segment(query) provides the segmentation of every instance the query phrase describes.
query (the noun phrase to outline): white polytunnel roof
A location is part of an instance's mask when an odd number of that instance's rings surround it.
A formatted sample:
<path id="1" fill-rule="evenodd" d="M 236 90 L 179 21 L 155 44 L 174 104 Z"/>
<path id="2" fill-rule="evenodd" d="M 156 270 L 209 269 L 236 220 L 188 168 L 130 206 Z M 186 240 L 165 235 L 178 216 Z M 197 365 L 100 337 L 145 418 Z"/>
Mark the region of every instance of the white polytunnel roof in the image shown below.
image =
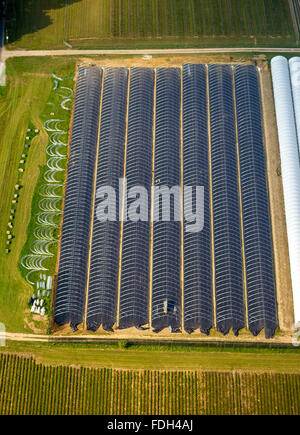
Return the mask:
<path id="1" fill-rule="evenodd" d="M 271 66 L 274 94 L 277 123 L 279 140 L 281 163 L 287 230 L 290 261 L 294 305 L 295 323 L 300 325 L 300 172 L 299 153 L 294 110 L 289 65 L 287 59 L 281 56 L 275 56 L 271 62 Z M 294 90 L 299 98 L 300 87 L 296 82 L 295 74 L 293 77 L 296 85 Z M 291 61 L 292 70 L 295 67 L 296 61 Z"/>
<path id="2" fill-rule="evenodd" d="M 291 79 L 291 80 L 293 100 L 294 106 L 294 110 L 296 125 L 298 141 L 298 149 L 300 153 L 300 57 L 294 57 L 289 60 L 290 75 Z"/>

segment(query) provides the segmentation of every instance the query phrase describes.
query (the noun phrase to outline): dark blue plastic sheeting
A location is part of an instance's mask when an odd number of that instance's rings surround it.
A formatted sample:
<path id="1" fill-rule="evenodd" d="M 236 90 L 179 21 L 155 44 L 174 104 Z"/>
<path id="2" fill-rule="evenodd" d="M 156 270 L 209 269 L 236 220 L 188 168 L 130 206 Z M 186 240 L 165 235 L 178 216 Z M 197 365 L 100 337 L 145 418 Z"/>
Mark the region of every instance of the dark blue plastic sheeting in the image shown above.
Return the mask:
<path id="1" fill-rule="evenodd" d="M 174 220 L 174 202 L 171 202 L 171 222 L 166 222 L 161 220 L 153 223 L 153 264 L 152 299 L 152 327 L 157 331 L 169 326 L 174 329 L 181 327 L 181 287 L 180 283 L 181 259 L 180 247 L 181 243 L 181 223 Z M 156 187 L 167 187 L 180 186 L 180 114 L 181 84 L 180 69 L 175 68 L 157 69 L 156 92 L 155 161 L 154 174 Z M 162 217 L 162 210 L 160 210 L 160 217 Z"/>
<path id="2" fill-rule="evenodd" d="M 104 73 L 96 189 L 107 186 L 115 190 L 116 196 L 115 220 L 100 221 L 97 211 L 105 197 L 95 194 L 95 209 L 91 211 L 98 132 L 102 70 L 96 67 L 79 67 L 70 151 L 55 307 L 55 322 L 60 325 L 70 323 L 74 330 L 84 319 L 91 213 L 94 213 L 87 306 L 87 329 L 95 331 L 101 326 L 110 332 L 115 324 L 120 329 L 132 327 L 141 328 L 149 323 L 149 297 L 150 267 L 152 267 L 151 325 L 156 333 L 169 326 L 172 332 L 179 332 L 182 326 L 189 334 L 198 328 L 207 335 L 214 324 L 214 301 L 217 330 L 226 335 L 231 328 L 236 335 L 246 326 L 245 303 L 247 307 L 249 329 L 254 336 L 264 329 L 267 338 L 273 337 L 278 324 L 277 313 L 271 229 L 257 68 L 253 66 L 203 65 L 185 64 L 182 69 L 182 78 L 180 68 L 159 68 L 155 71 L 150 68 L 106 68 Z M 189 222 L 183 222 L 183 255 L 184 271 L 181 270 L 181 181 L 185 186 L 204 187 L 203 215 L 205 223 L 199 232 L 188 232 Z M 162 200 L 150 205 L 152 177 L 154 181 L 154 189 L 175 189 L 170 195 L 170 221 L 164 221 Z M 126 216 L 121 241 L 120 204 L 119 187 L 125 166 L 128 198 L 125 206 Z M 137 216 L 139 202 L 148 208 L 145 219 L 133 222 L 127 211 L 135 210 Z M 153 247 L 150 243 L 150 212 L 153 204 L 154 217 L 159 217 L 153 224 Z M 148 197 L 144 199 L 133 191 L 136 186 L 143 186 Z M 241 228 L 243 229 L 246 281 L 245 290 Z M 181 127 L 183 142 L 183 162 L 181 162 Z M 179 201 L 180 217 L 175 212 L 175 204 Z M 192 209 L 195 213 L 195 195 L 192 196 Z M 182 271 L 184 285 L 182 298 L 181 275 Z M 239 180 L 242 194 L 240 210 Z M 153 127 L 155 132 L 155 145 L 153 149 Z M 181 91 L 183 108 L 181 125 Z M 181 163 L 183 167 L 183 180 L 181 180 Z M 156 101 L 154 96 L 156 76 Z M 156 122 L 153 126 L 154 108 Z"/>
<path id="3" fill-rule="evenodd" d="M 216 325 L 218 330 L 226 335 L 232 327 L 235 334 L 245 326 L 242 254 L 238 180 L 235 117 L 233 95 L 233 82 L 232 67 L 228 65 L 208 65 L 209 77 L 210 119 L 211 147 L 212 181 L 213 211 L 214 241 L 215 275 Z"/>
<path id="4" fill-rule="evenodd" d="M 130 85 L 127 142 L 126 169 L 127 186 L 129 197 L 131 188 L 138 186 L 145 188 L 148 198 L 143 199 L 138 195 L 128 199 L 125 209 L 130 210 L 136 200 L 143 201 L 143 205 L 147 207 L 147 221 L 139 220 L 135 222 L 130 215 L 124 223 L 123 229 L 121 279 L 118 328 L 122 329 L 134 326 L 139 327 L 149 323 L 149 265 L 150 243 L 150 196 L 152 179 L 153 117 L 154 79 L 154 70 L 147 68 L 130 68 Z"/>
<path id="5" fill-rule="evenodd" d="M 102 323 L 104 329 L 111 330 L 116 321 L 116 314 L 119 256 L 120 223 L 119 218 L 119 180 L 123 175 L 124 153 L 126 122 L 127 103 L 128 69 L 122 68 L 106 68 L 104 72 L 103 93 L 102 101 L 100 135 L 96 187 L 96 192 L 93 229 L 87 312 L 87 329 L 96 331 Z M 101 221 L 97 213 L 100 203 L 107 198 L 103 191 L 100 198 L 101 189 L 107 186 L 114 189 L 116 196 L 115 220 Z"/>
<path id="6" fill-rule="evenodd" d="M 264 327 L 266 338 L 273 337 L 277 326 L 277 315 L 273 258 L 272 241 L 265 161 L 262 126 L 259 87 L 257 70 L 255 66 L 236 66 L 235 71 L 235 80 L 239 149 L 240 171 L 242 198 L 243 222 L 246 269 L 248 315 L 249 329 L 256 336 Z"/>
<path id="7" fill-rule="evenodd" d="M 198 232 L 187 231 L 189 223 L 185 222 L 184 234 L 184 327 L 187 333 L 199 328 L 202 332 L 208 334 L 213 324 L 213 310 L 211 256 L 210 202 L 209 161 L 207 98 L 207 69 L 205 65 L 192 65 L 188 64 L 183 66 L 183 186 L 202 186 L 204 190 L 204 204 L 200 204 L 204 209 L 204 224 L 202 230 Z M 193 210 L 195 210 L 195 194 L 193 200 Z"/>
<path id="8" fill-rule="evenodd" d="M 95 159 L 98 134 L 98 123 L 101 88 L 102 70 L 96 67 L 79 67 L 70 151 L 64 212 L 60 253 L 60 257 L 55 306 L 55 322 L 60 325 L 71 322 L 71 328 L 76 329 L 77 325 L 82 323 L 85 305 L 85 295 L 87 272 L 87 261 L 88 257 L 92 198 Z"/>

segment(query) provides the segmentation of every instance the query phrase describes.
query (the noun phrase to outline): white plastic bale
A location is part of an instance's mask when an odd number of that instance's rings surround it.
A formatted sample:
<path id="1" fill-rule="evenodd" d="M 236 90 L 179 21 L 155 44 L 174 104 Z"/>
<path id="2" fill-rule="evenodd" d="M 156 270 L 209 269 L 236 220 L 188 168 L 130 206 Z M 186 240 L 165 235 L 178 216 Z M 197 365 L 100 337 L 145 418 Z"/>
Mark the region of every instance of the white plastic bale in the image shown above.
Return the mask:
<path id="1" fill-rule="evenodd" d="M 294 306 L 295 322 L 300 324 L 300 170 L 298 146 L 291 85 L 289 69 L 287 59 L 281 56 L 275 56 L 271 62 L 271 66 L 275 103 L 276 115 L 280 149 L 281 165 L 285 207 L 291 272 Z"/>
<path id="2" fill-rule="evenodd" d="M 52 290 L 52 276 L 48 276 L 47 281 L 47 290 Z"/>

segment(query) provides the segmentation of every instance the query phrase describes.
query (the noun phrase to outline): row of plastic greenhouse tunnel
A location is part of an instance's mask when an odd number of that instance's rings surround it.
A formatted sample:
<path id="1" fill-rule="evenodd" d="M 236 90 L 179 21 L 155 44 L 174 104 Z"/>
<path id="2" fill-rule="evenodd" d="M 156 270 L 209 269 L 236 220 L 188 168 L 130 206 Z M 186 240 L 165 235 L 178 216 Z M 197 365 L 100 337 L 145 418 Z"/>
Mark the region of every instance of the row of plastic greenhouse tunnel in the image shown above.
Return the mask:
<path id="1" fill-rule="evenodd" d="M 101 327 L 108 331 L 133 327 L 140 329 L 152 328 L 155 333 L 167 327 L 172 332 L 191 332 L 198 330 L 207 335 L 213 327 L 225 335 L 231 330 L 237 335 L 241 329 L 248 328 L 255 337 L 264 329 L 267 338 L 273 337 L 278 324 L 271 230 L 258 71 L 255 66 L 186 64 L 179 68 L 117 68 L 79 67 L 70 151 L 55 307 L 55 322 L 59 325 L 70 324 L 74 331 L 82 322 L 87 330 L 96 331 Z M 168 210 L 164 210 L 167 189 L 172 189 Z M 298 222 L 298 238 L 300 234 L 300 212 L 296 210 Z M 203 218 L 200 224 L 190 219 L 199 215 Z M 300 264 L 299 245 L 295 261 Z M 149 195 L 140 195 L 140 185 Z"/>
<path id="2" fill-rule="evenodd" d="M 271 60 L 271 66 L 277 123 L 279 140 L 283 188 L 289 253 L 291 275 L 293 295 L 295 319 L 295 329 L 300 328 L 300 157 L 300 61 L 300 57 L 294 57 L 287 61 L 286 57 L 277 56 Z"/>

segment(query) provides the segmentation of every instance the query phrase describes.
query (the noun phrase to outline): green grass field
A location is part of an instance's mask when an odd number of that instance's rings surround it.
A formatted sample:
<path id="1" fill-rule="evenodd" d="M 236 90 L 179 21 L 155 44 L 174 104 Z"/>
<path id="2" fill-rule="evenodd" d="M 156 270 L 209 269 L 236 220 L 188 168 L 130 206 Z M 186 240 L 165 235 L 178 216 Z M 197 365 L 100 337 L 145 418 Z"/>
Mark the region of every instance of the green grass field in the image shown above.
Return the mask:
<path id="1" fill-rule="evenodd" d="M 163 346 L 145 344 L 141 345 L 131 345 L 125 349 L 122 342 L 114 344 L 68 343 L 32 343 L 11 341 L 7 340 L 3 351 L 12 352 L 34 357 L 40 363 L 55 365 L 76 365 L 86 367 L 95 367 L 100 368 L 107 367 L 116 369 L 179 370 L 217 370 L 226 371 L 231 370 L 258 371 L 273 371 L 287 373 L 300 373 L 300 348 L 278 349 L 265 349 L 239 347 L 235 348 L 230 347 L 200 346 L 195 347 L 175 345 Z"/>
<path id="2" fill-rule="evenodd" d="M 289 47 L 296 46 L 296 37 L 293 25 L 288 1 L 284 0 L 136 0 L 68 0 L 66 9 L 62 0 L 40 0 L 33 3 L 29 0 L 15 0 L 15 8 L 11 13 L 16 15 L 16 19 L 8 19 L 7 24 L 9 48 L 20 47 L 31 49 L 54 48 L 64 48 L 63 40 L 67 41 L 75 47 L 110 48 L 131 48 L 154 47 L 160 48 L 179 47 L 247 47 L 264 46 Z"/>
<path id="3" fill-rule="evenodd" d="M 40 170 L 46 162 L 46 147 L 48 143 L 48 137 L 43 128 L 41 116 L 46 110 L 46 104 L 50 95 L 52 86 L 51 71 L 66 76 L 75 71 L 75 60 L 70 59 L 40 58 L 36 59 L 24 58 L 18 58 L 7 61 L 7 86 L 0 96 L 0 124 L 4 127 L 0 139 L 0 189 L 2 193 L 0 199 L 0 321 L 5 324 L 8 331 L 21 332 L 30 332 L 30 328 L 24 323 L 24 312 L 27 306 L 27 301 L 32 293 L 32 287 L 25 281 L 20 272 L 19 265 L 20 256 L 27 239 L 27 229 L 35 207 L 32 201 L 36 186 L 40 178 Z M 22 188 L 15 209 L 16 209 L 12 233 L 14 237 L 10 246 L 11 253 L 5 254 L 6 233 L 14 191 L 14 187 L 19 177 L 19 162 L 24 151 L 24 146 L 27 129 L 30 123 L 40 130 L 39 134 L 32 140 L 21 181 Z"/>
<path id="4" fill-rule="evenodd" d="M 179 414 L 192 415 L 221 415 L 225 414 L 246 415 L 276 415 L 281 414 L 298 415 L 300 410 L 300 375 L 283 373 L 217 372 L 193 370 L 188 371 L 146 370 L 118 370 L 107 368 L 100 369 L 69 366 L 51 366 L 37 363 L 31 358 L 0 353 L 0 415 L 32 414 L 37 415 L 51 414 L 78 415 L 86 414 L 113 415 L 173 415 Z"/>

